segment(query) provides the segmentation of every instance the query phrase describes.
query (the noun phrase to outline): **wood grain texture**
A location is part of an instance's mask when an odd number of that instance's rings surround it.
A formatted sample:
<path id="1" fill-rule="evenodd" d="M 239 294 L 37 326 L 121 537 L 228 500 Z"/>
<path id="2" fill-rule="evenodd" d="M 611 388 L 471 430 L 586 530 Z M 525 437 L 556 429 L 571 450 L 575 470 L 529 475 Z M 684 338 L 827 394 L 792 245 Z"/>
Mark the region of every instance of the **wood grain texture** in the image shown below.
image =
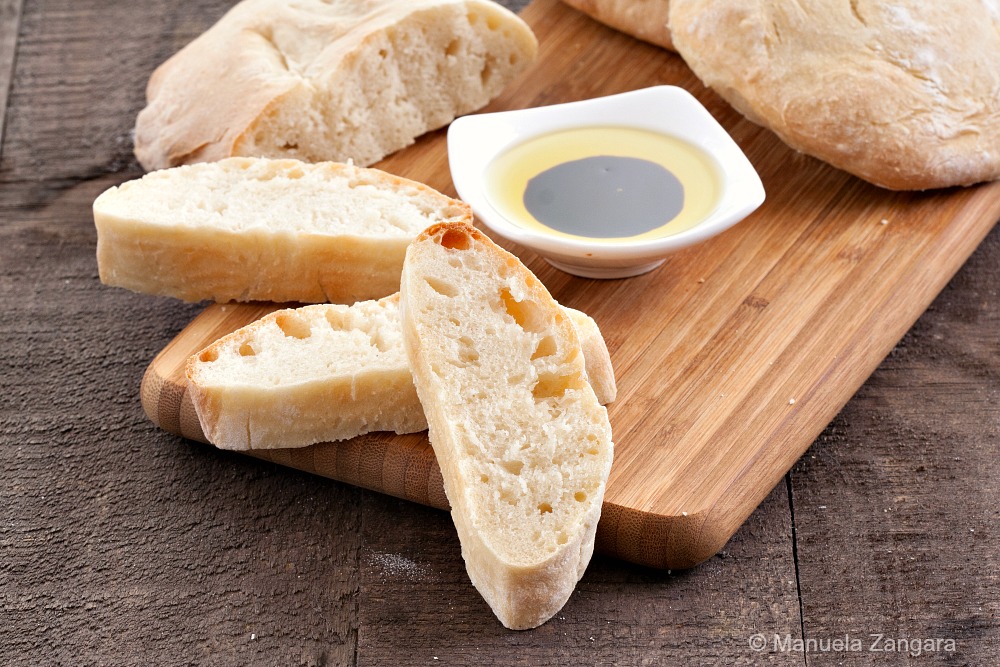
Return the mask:
<path id="1" fill-rule="evenodd" d="M 572 665 L 802 665 L 801 655 L 778 655 L 761 660 L 747 648 L 747 637 L 760 629 L 797 635 L 800 627 L 786 488 L 782 483 L 769 496 L 758 511 L 735 535 L 724 551 L 694 571 L 672 572 L 644 568 L 596 556 L 566 606 L 548 623 L 530 632 L 511 633 L 494 621 L 485 602 L 473 590 L 461 561 L 446 557 L 461 548 L 448 515 L 371 493 L 364 519 L 360 601 L 359 665 L 497 664 L 537 667 Z M 422 526 L 419 532 L 395 529 L 400 524 Z"/>
<path id="2" fill-rule="evenodd" d="M 749 123 L 699 83 L 678 56 L 615 33 L 554 0 L 537 0 L 522 13 L 542 43 L 538 63 L 488 109 L 510 109 L 592 97 L 658 84 L 680 85 L 695 93 L 736 139 L 760 173 L 769 197 L 759 211 L 726 233 L 671 257 L 661 269 L 630 280 L 588 281 L 558 272 L 536 256 L 514 247 L 559 301 L 594 316 L 608 340 L 619 388 L 618 400 L 608 408 L 617 448 L 597 537 L 597 550 L 640 564 L 665 568 L 691 567 L 716 553 L 828 424 L 972 252 L 1000 217 L 1000 184 L 925 193 L 896 193 L 879 189 L 785 147 L 773 134 Z M 322 456 L 304 452 L 265 455 L 273 460 L 422 503 L 439 504 L 428 496 L 409 495 L 412 489 L 438 492 L 437 483 L 402 484 L 399 462 L 423 458 L 422 469 L 440 477 L 424 440 L 378 435 L 339 445 L 321 445 Z M 176 415 L 184 389 L 179 373 L 185 357 L 213 341 L 201 332 L 222 330 L 220 309 L 211 309 L 151 367 L 148 381 L 165 392 L 143 391 L 148 414 L 167 430 L 197 438 L 196 424 L 185 431 L 172 428 L 185 421 Z M 382 168 L 454 194 L 447 167 L 444 132 L 437 132 L 381 163 Z M 246 323 L 260 310 L 254 306 L 227 306 L 225 322 Z M 622 53 L 628 53 L 629 68 L 621 68 Z"/>
<path id="3" fill-rule="evenodd" d="M 361 502 L 356 489 L 262 462 L 248 467 L 244 457 L 220 456 L 151 427 L 134 398 L 148 360 L 196 313 L 198 308 L 102 288 L 97 276 L 91 202 L 102 189 L 138 173 L 127 134 L 140 102 L 145 77 L 167 50 L 162 45 L 180 24 L 208 25 L 227 3 L 168 3 L 139 7 L 130 3 L 56 0 L 25 3 L 0 174 L 0 386 L 0 619 L 0 665 L 26 665 L 351 664 L 356 652 Z"/>
<path id="4" fill-rule="evenodd" d="M 20 14 L 23 0 L 0 0 L 0 148 L 3 144 L 4 130 L 8 95 L 13 75 L 16 52 L 17 38 L 20 25 Z"/>
<path id="5" fill-rule="evenodd" d="M 1000 581 L 997 537 L 1000 533 L 1000 353 L 1000 298 L 997 259 L 1000 255 L 1000 233 L 993 232 L 943 293 L 791 472 L 805 636 L 814 638 L 850 635 L 873 641 L 872 634 L 884 633 L 888 638 L 954 638 L 955 652 L 894 653 L 846 652 L 828 658 L 841 665 L 995 664 L 1000 645 L 1000 606 L 996 594 Z"/>

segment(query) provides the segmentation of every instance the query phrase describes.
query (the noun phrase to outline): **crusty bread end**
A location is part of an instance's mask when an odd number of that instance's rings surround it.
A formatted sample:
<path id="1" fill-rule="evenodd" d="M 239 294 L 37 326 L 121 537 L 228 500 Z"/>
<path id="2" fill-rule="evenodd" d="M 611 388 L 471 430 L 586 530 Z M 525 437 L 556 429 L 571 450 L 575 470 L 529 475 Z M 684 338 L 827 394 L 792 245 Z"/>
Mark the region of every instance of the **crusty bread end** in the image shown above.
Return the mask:
<path id="1" fill-rule="evenodd" d="M 490 0 L 370 0 L 353 2 L 316 0 L 242 0 L 208 30 L 156 69 L 147 86 L 147 104 L 136 120 L 135 154 L 147 171 L 240 155 L 299 159 L 312 162 L 332 160 L 368 165 L 414 142 L 415 138 L 485 105 L 533 61 L 538 44 L 528 25 L 507 9 Z"/>

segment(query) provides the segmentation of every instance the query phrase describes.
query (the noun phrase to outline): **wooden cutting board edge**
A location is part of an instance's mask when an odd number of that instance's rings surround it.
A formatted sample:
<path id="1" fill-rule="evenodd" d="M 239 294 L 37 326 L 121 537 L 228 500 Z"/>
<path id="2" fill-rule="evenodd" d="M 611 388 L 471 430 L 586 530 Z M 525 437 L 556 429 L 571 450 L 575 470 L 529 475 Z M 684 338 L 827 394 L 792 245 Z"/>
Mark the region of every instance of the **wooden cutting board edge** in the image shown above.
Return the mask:
<path id="1" fill-rule="evenodd" d="M 922 244 L 923 258 L 907 283 L 891 290 L 854 339 L 844 343 L 853 353 L 823 369 L 821 380 L 808 387 L 772 434 L 708 502 L 676 512 L 660 512 L 655 501 L 617 503 L 606 500 L 597 533 L 596 551 L 648 566 L 673 569 L 692 566 L 715 554 L 798 459 L 933 300 L 1000 217 L 1000 183 L 978 187 L 993 194 L 954 195 L 958 205 L 948 207 L 947 243 Z M 251 452 L 252 456 L 442 509 L 448 508 L 440 472 L 425 434 L 407 436 L 372 434 L 341 443 L 325 443 L 301 449 Z M 152 421 L 163 429 L 193 440 L 206 441 L 185 388 L 183 366 L 187 356 L 227 332 L 280 306 L 272 304 L 210 305 L 153 360 L 144 376 L 140 390 L 143 407 Z M 522 14 L 528 20 L 563 25 L 580 21 L 579 16 L 554 0 L 535 0 Z M 388 160 L 388 171 L 410 158 L 429 164 L 436 160 L 429 151 L 413 153 L 412 148 Z M 862 332 L 873 330 L 882 331 L 877 345 L 871 345 Z M 585 39 L 562 43 L 568 49 L 585 49 Z M 594 23 L 606 41 L 621 37 Z M 431 140 L 441 146 L 444 138 L 438 132 Z M 571 81 L 560 81 L 560 85 L 573 86 Z"/>
<path id="2" fill-rule="evenodd" d="M 790 412 L 784 428 L 792 431 L 807 423 L 813 429 L 785 438 L 772 438 L 734 478 L 731 486 L 710 505 L 679 514 L 665 514 L 605 501 L 597 532 L 596 547 L 597 552 L 655 568 L 680 569 L 693 566 L 716 554 L 762 500 L 796 462 L 919 317 L 992 228 L 990 224 L 968 229 L 977 233 L 951 235 L 954 245 L 929 246 L 935 257 L 927 257 L 925 275 L 917 275 L 904 293 L 900 288 L 887 295 L 884 306 L 876 310 L 865 329 L 892 326 L 891 340 L 879 347 L 871 347 L 866 339 L 850 341 L 857 355 L 829 368 L 824 377 L 843 376 L 833 385 L 854 387 L 849 393 L 841 391 L 829 396 L 821 383 L 799 398 L 802 408 L 816 413 L 810 416 Z M 324 443 L 300 449 L 258 450 L 247 455 L 441 509 L 448 509 L 441 473 L 425 434 L 398 436 L 375 433 L 339 443 Z M 184 365 L 192 349 L 198 350 L 230 331 L 287 304 L 213 304 L 199 315 L 150 363 L 139 388 L 143 407 L 153 424 L 182 437 L 207 443 L 186 389 Z M 1000 197 L 993 209 L 977 212 L 984 219 L 1000 217 Z M 788 441 L 801 443 L 801 447 L 787 447 Z M 999 185 L 985 186 L 1000 192 Z"/>

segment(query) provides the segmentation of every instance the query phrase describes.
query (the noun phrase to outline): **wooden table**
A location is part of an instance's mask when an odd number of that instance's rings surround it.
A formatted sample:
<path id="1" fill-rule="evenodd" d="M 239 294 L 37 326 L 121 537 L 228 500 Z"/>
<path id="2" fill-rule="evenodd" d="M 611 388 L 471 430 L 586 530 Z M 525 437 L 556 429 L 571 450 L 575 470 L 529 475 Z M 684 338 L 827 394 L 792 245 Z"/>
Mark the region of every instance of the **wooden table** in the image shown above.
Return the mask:
<path id="1" fill-rule="evenodd" d="M 1000 661 L 1000 552 L 995 544 L 1000 527 L 1000 230 L 994 230 L 917 324 L 719 555 L 689 572 L 656 572 L 598 556 L 561 614 L 537 630 L 516 634 L 503 629 L 468 582 L 451 522 L 445 513 L 170 436 L 148 423 L 138 402 L 138 383 L 149 361 L 201 308 L 100 286 L 90 203 L 104 189 L 142 173 L 132 155 L 130 132 L 151 69 L 221 16 L 229 0 L 130 3 L 95 0 L 0 0 L 0 327 L 0 647 L 0 664 L 132 665 L 687 664 L 993 665 Z M 889 640 L 946 639 L 917 657 L 884 640 L 870 650 L 879 633 Z M 817 642 L 807 654 L 793 643 L 803 637 Z M 764 636 L 765 651 L 752 650 L 757 634 Z"/>

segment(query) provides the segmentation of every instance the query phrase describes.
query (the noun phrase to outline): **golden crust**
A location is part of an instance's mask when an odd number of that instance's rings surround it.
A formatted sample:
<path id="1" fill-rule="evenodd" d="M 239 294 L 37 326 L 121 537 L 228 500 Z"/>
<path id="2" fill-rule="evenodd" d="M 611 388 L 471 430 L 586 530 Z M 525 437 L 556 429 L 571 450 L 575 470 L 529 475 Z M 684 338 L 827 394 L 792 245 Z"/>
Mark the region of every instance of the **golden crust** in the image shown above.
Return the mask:
<path id="1" fill-rule="evenodd" d="M 269 160 L 254 158 L 232 158 L 215 163 L 186 166 L 155 172 L 106 191 L 94 201 L 93 210 L 98 235 L 97 254 L 101 282 L 135 291 L 195 301 L 209 299 L 217 301 L 334 302 L 347 303 L 386 296 L 397 291 L 406 248 L 413 238 L 402 231 L 391 237 L 375 237 L 361 224 L 342 233 L 331 234 L 305 230 L 293 233 L 258 225 L 242 230 L 211 225 L 191 225 L 173 221 L 164 225 L 161 212 L 136 206 L 151 190 L 176 188 L 174 179 L 204 179 L 224 173 L 247 174 L 248 181 L 304 172 L 331 179 L 339 176 L 371 184 L 386 192 L 399 192 L 403 202 L 415 192 L 433 204 L 433 214 L 471 221 L 472 211 L 465 203 L 442 195 L 429 186 L 378 170 L 334 163 L 308 164 L 291 160 Z M 296 197 L 296 190 L 290 185 L 285 196 Z"/>
<path id="2" fill-rule="evenodd" d="M 670 50 L 675 50 L 668 26 L 669 0 L 562 0 L 567 4 L 600 22 L 639 39 Z"/>
<path id="3" fill-rule="evenodd" d="M 748 118 L 769 128 L 790 146 L 876 184 L 890 189 L 911 190 L 971 184 L 1000 177 L 1000 15 L 991 14 L 984 3 L 906 1 L 894 3 L 811 0 L 795 3 L 754 0 L 736 3 L 719 0 L 671 0 L 670 22 L 675 46 L 697 75 Z"/>

